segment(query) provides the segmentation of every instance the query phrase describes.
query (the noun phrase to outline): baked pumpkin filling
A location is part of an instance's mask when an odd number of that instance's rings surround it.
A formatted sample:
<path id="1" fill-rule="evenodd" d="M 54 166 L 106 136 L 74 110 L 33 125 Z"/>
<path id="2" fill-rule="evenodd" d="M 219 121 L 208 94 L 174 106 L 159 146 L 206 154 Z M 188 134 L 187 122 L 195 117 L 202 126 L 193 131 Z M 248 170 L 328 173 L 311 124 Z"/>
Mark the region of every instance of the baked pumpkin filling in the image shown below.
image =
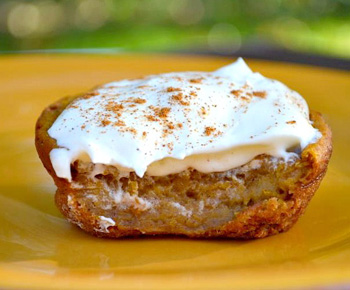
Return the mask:
<path id="1" fill-rule="evenodd" d="M 121 174 L 114 166 L 104 166 L 78 161 L 72 163 L 72 185 L 74 189 L 74 195 L 70 195 L 70 203 L 84 211 L 88 211 L 94 216 L 108 218 L 114 220 L 118 220 L 118 226 L 142 231 L 177 233 L 185 233 L 200 232 L 223 225 L 234 219 L 237 214 L 246 208 L 272 197 L 285 201 L 293 192 L 293 185 L 303 180 L 308 174 L 310 168 L 301 162 L 300 158 L 295 158 L 286 163 L 284 160 L 265 155 L 261 155 L 244 165 L 228 171 L 208 174 L 189 169 L 180 173 L 163 176 L 145 176 L 141 178 L 132 172 L 127 175 Z M 109 228 L 101 226 L 99 230 L 104 231 Z M 105 220 L 102 218 L 101 224 L 105 224 Z M 96 173 L 96 167 L 100 167 Z"/>

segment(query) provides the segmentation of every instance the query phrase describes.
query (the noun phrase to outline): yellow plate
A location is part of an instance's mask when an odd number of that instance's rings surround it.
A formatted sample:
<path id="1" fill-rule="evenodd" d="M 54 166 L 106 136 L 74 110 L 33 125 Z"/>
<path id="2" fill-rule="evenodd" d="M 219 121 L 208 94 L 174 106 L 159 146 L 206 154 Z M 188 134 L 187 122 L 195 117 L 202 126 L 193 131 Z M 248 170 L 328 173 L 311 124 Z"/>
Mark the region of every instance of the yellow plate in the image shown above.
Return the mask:
<path id="1" fill-rule="evenodd" d="M 233 59 L 179 56 L 131 55 L 110 56 L 56 55 L 34 55 L 30 56 L 0 56 L 0 272 L 0 287 L 59 289 L 70 288 L 92 289 L 111 288 L 149 288 L 158 289 L 173 288 L 198 289 L 213 288 L 260 288 L 315 287 L 327 285 L 350 287 L 350 122 L 350 74 L 346 72 L 303 66 L 262 61 L 247 61 L 252 68 L 271 78 L 279 79 L 303 95 L 311 107 L 324 113 L 334 132 L 334 152 L 327 175 L 303 217 L 289 232 L 261 240 L 247 241 L 221 240 L 191 240 L 183 238 L 148 238 L 113 240 L 98 239 L 88 235 L 66 222 L 55 207 L 53 199 L 55 187 L 39 161 L 34 146 L 34 124 L 43 108 L 62 96 L 80 93 L 98 84 L 118 79 L 163 72 L 189 70 L 212 70 L 230 62 Z"/>

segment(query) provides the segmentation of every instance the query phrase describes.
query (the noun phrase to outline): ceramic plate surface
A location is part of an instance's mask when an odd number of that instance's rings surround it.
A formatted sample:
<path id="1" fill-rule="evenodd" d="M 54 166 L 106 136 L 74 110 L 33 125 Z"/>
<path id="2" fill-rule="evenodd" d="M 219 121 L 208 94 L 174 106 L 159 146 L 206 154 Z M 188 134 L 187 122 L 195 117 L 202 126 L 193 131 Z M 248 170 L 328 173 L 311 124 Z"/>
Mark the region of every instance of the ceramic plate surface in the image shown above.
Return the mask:
<path id="1" fill-rule="evenodd" d="M 246 241 L 224 240 L 194 240 L 168 237 L 113 240 L 99 239 L 88 235 L 68 223 L 61 215 L 54 205 L 55 186 L 38 159 L 34 146 L 34 127 L 37 118 L 45 106 L 64 96 L 78 94 L 100 84 L 114 80 L 164 72 L 194 70 L 213 70 L 234 60 L 233 59 L 180 56 L 134 55 L 102 56 L 72 55 L 0 56 L 0 276 L 0 287 L 58 289 L 147 288 L 157 289 L 176 288 L 190 289 L 225 288 L 234 287 L 251 289 L 335 286 L 350 286 L 350 73 L 341 71 L 281 63 L 247 60 L 252 69 L 272 78 L 282 81 L 305 97 L 310 107 L 323 113 L 332 127 L 334 138 L 334 151 L 326 177 L 304 215 L 289 232 L 260 240 Z"/>

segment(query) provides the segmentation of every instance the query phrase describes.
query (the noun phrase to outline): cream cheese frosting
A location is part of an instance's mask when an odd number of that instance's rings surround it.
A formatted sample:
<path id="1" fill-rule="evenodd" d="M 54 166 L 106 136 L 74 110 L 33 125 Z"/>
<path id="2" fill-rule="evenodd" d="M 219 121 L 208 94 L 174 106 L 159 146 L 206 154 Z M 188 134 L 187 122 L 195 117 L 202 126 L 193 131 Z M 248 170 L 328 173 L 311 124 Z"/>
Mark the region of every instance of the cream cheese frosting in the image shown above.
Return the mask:
<path id="1" fill-rule="evenodd" d="M 57 141 L 57 147 L 50 152 L 50 158 L 57 176 L 71 181 L 70 164 L 77 160 L 90 161 L 96 164 L 116 166 L 123 173 L 134 172 L 141 177 L 145 174 L 153 176 L 160 176 L 180 172 L 190 167 L 204 173 L 225 171 L 245 164 L 258 155 L 266 154 L 287 159 L 297 155 L 289 149 L 298 147 L 302 150 L 309 144 L 315 142 L 321 135 L 318 130 L 312 127 L 306 102 L 299 94 L 291 90 L 281 83 L 264 77 L 260 74 L 252 71 L 240 57 L 236 62 L 212 72 L 179 72 L 148 76 L 140 79 L 125 80 L 108 83 L 87 94 L 74 100 L 58 117 L 48 132 L 49 136 Z"/>

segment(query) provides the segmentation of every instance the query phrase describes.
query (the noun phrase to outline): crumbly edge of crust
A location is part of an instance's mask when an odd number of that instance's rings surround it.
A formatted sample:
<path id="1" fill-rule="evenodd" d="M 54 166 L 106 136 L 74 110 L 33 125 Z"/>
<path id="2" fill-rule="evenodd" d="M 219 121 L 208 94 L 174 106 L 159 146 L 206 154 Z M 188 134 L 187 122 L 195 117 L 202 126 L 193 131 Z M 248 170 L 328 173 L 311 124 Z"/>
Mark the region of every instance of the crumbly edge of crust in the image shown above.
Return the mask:
<path id="1" fill-rule="evenodd" d="M 222 226 L 196 234 L 189 234 L 190 237 L 227 237 L 247 239 L 254 238 L 261 238 L 288 230 L 298 219 L 304 212 L 309 202 L 320 184 L 322 179 L 326 172 L 328 164 L 332 151 L 332 134 L 329 127 L 320 113 L 311 110 L 310 118 L 313 122 L 313 126 L 321 132 L 322 136 L 317 142 L 309 145 L 304 149 L 301 155 L 301 160 L 307 162 L 312 169 L 311 173 L 306 178 L 299 182 L 291 189 L 292 195 L 288 200 L 283 200 L 277 197 L 273 197 L 248 207 L 237 215 L 235 219 Z M 36 135 L 35 140 L 35 144 L 40 158 L 47 171 L 52 177 L 56 185 L 60 190 L 56 194 L 56 204 L 63 214 L 69 219 L 70 213 L 68 194 L 73 193 L 74 195 L 74 190 L 66 179 L 58 178 L 52 166 L 50 158 L 50 153 L 52 149 L 57 148 L 56 140 L 52 139 L 48 134 L 49 129 L 60 114 L 77 96 L 64 98 L 51 105 L 45 109 L 37 121 L 35 131 Z M 149 235 L 158 234 L 170 234 L 166 232 L 162 233 L 151 233 L 153 232 L 142 233 L 137 230 L 132 230 L 115 226 L 108 227 L 109 233 L 100 232 L 95 230 L 98 222 L 95 217 L 88 213 L 82 213 L 82 223 L 81 227 L 86 231 L 94 235 L 102 237 L 112 237 L 135 236 L 145 234 Z"/>

